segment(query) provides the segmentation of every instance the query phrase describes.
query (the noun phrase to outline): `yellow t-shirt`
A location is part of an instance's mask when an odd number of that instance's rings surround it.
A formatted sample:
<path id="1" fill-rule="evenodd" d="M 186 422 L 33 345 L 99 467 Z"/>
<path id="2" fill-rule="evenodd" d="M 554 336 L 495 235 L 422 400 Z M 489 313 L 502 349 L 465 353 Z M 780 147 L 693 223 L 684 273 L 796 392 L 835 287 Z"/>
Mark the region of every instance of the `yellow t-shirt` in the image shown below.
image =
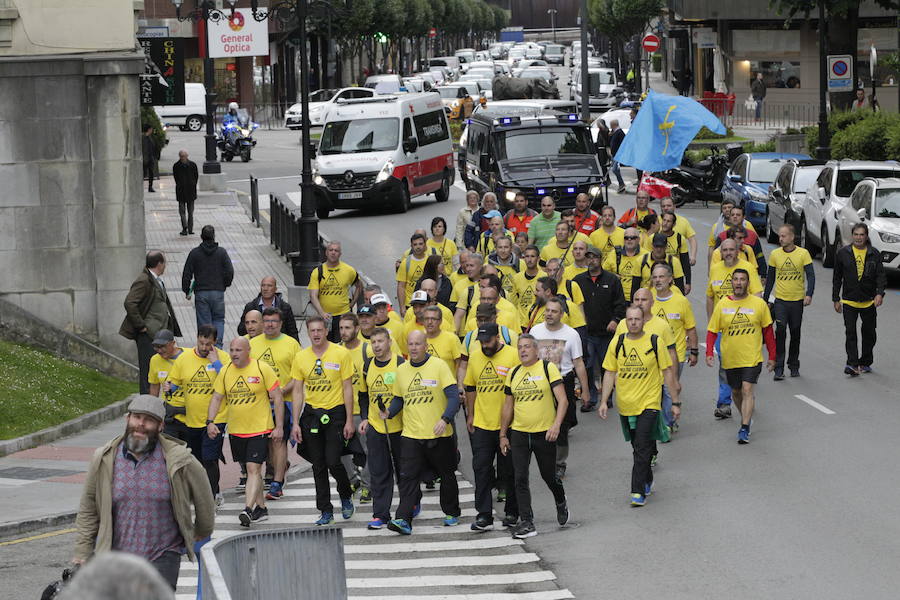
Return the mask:
<path id="1" fill-rule="evenodd" d="M 655 261 L 648 252 L 646 261 L 642 262 L 641 269 L 641 275 L 642 287 L 651 287 L 652 267 L 657 262 L 664 262 L 669 265 L 672 270 L 673 275 L 673 279 L 684 278 L 684 273 L 680 257 L 667 255 L 664 261 Z"/>
<path id="2" fill-rule="evenodd" d="M 747 262 L 752 268 L 754 272 L 758 272 L 757 261 L 752 247 L 743 243 L 739 251 L 739 259 Z M 720 248 L 716 248 L 713 253 L 710 259 L 710 265 L 721 262 L 722 260 Z"/>
<path id="3" fill-rule="evenodd" d="M 398 316 L 396 319 L 389 318 L 386 322 L 376 326 L 386 328 L 391 334 L 392 341 L 396 342 L 401 354 L 405 355 L 407 351 L 407 345 L 403 322 L 402 322 Z"/>
<path id="4" fill-rule="evenodd" d="M 573 263 L 573 264 L 565 267 L 563 273 L 562 282 L 574 279 L 578 275 L 588 270 L 587 266 L 581 267 L 578 266 Z"/>
<path id="5" fill-rule="evenodd" d="M 560 283 L 557 292 L 567 298 L 567 303 L 569 312 L 564 320 L 566 324 L 574 328 L 586 326 L 586 322 L 582 307 L 584 303 L 584 297 L 580 286 L 569 279 L 565 277 Z"/>
<path id="6" fill-rule="evenodd" d="M 630 301 L 637 287 L 649 287 L 649 280 L 644 281 L 642 277 L 642 271 L 641 266 L 643 259 L 648 253 L 642 249 L 633 256 L 627 256 L 624 251 L 620 254 L 615 252 L 609 254 L 603 262 L 602 268 L 616 274 L 620 279 L 626 301 Z M 640 278 L 639 284 L 635 287 L 635 278 Z"/>
<path id="7" fill-rule="evenodd" d="M 564 267 L 574 264 L 574 258 L 572 253 L 571 244 L 566 248 L 560 248 L 555 237 L 540 251 L 540 259 L 545 264 L 550 260 L 554 258 L 562 259 Z"/>
<path id="8" fill-rule="evenodd" d="M 440 255 L 444 264 L 445 269 L 445 273 L 451 273 L 454 271 L 453 262 L 453 257 L 459 253 L 458 249 L 454 241 L 445 237 L 444 241 L 439 243 L 430 237 L 426 241 L 426 247 L 429 249 L 427 253 L 435 253 Z"/>
<path id="9" fill-rule="evenodd" d="M 602 365 L 605 370 L 617 373 L 616 394 L 619 413 L 623 416 L 636 416 L 648 409 L 660 410 L 662 389 L 664 381 L 662 371 L 672 365 L 670 355 L 658 338 L 655 352 L 652 341 L 652 333 L 645 328 L 643 335 L 637 339 L 631 340 L 627 334 L 621 337 L 618 332 L 610 343 Z M 619 343 L 620 337 L 622 341 L 621 347 Z"/>
<path id="10" fill-rule="evenodd" d="M 456 374 L 456 360 L 462 355 L 462 347 L 458 336 L 452 333 L 441 331 L 436 337 L 430 338 L 426 337 L 426 351 L 433 356 L 442 359 L 450 369 L 452 373 Z"/>
<path id="11" fill-rule="evenodd" d="M 502 408 L 505 398 L 505 385 L 508 374 L 516 366 L 520 364 L 517 349 L 505 344 L 491 357 L 485 356 L 479 344 L 469 350 L 469 357 L 464 384 L 468 390 L 473 387 L 476 395 L 474 406 L 474 426 L 485 430 L 496 431 L 500 430 L 500 420 Z"/>
<path id="12" fill-rule="evenodd" d="M 612 233 L 608 233 L 601 227 L 592 233 L 590 237 L 590 243 L 600 250 L 604 261 L 610 254 L 614 254 L 616 248 L 622 248 L 624 245 L 624 230 L 616 226 Z"/>
<path id="13" fill-rule="evenodd" d="M 722 222 L 717 220 L 717 223 L 712 226 L 708 240 L 708 246 L 711 248 L 715 248 L 718 235 L 732 226 L 723 224 Z M 745 219 L 742 224 L 744 228 L 755 233 L 755 229 L 751 223 Z"/>
<path id="14" fill-rule="evenodd" d="M 689 253 L 687 238 L 685 235 L 677 231 L 677 221 L 676 224 L 676 228 L 672 235 L 668 236 L 666 250 L 667 255 L 679 258 L 681 254 Z"/>
<path id="15" fill-rule="evenodd" d="M 362 354 L 365 346 L 366 354 L 371 355 L 371 348 L 369 344 L 365 342 L 361 342 L 354 349 L 347 348 L 345 344 L 341 341 L 340 346 L 344 348 L 350 353 L 353 366 L 353 373 L 351 380 L 353 391 L 353 415 L 360 415 L 358 395 L 361 389 L 361 375 L 365 356 Z"/>
<path id="16" fill-rule="evenodd" d="M 857 277 L 860 281 L 864 272 L 866 249 L 858 249 L 854 246 L 851 246 L 856 265 Z M 861 301 L 842 300 L 842 303 L 855 308 L 867 308 L 874 305 L 874 300 L 865 301 Z"/>
<path id="17" fill-rule="evenodd" d="M 447 408 L 447 400 L 443 390 L 447 387 L 456 385 L 456 377 L 444 361 L 430 355 L 422 365 L 415 367 L 408 361 L 397 367 L 394 388 L 394 395 L 402 397 L 404 402 L 402 411 L 403 423 L 403 437 L 415 439 L 435 439 L 433 429 Z M 453 432 L 453 424 L 448 424 L 442 437 L 450 437 Z"/>
<path id="18" fill-rule="evenodd" d="M 328 347 L 321 357 L 317 356 L 311 347 L 302 350 L 296 355 L 291 371 L 291 376 L 305 386 L 305 402 L 313 408 L 328 410 L 342 405 L 344 401 L 343 390 L 343 380 L 352 380 L 353 374 L 353 362 L 349 351 L 335 343 L 329 343 Z"/>
<path id="19" fill-rule="evenodd" d="M 377 400 L 379 396 L 386 409 L 389 407 L 394 395 L 394 387 L 398 365 L 403 364 L 405 360 L 402 356 L 392 353 L 391 358 L 385 366 L 379 366 L 374 358 L 370 359 L 368 367 L 364 372 L 365 376 L 360 378 L 360 391 L 369 393 L 369 425 L 381 434 L 401 432 L 403 428 L 403 410 L 394 417 L 387 420 L 387 431 L 385 427 L 385 422 L 379 415 L 380 410 Z"/>
<path id="20" fill-rule="evenodd" d="M 313 270 L 311 274 L 308 289 L 313 290 L 319 290 L 319 301 L 324 311 L 335 316 L 341 315 L 350 312 L 348 288 L 358 281 L 357 271 L 349 265 L 340 261 L 336 267 L 330 267 L 325 263 Z"/>
<path id="21" fill-rule="evenodd" d="M 685 362 L 687 343 L 686 334 L 687 330 L 696 328 L 696 322 L 689 300 L 673 286 L 671 297 L 661 301 L 656 295 L 656 289 L 653 290 L 655 301 L 652 307 L 652 311 L 657 317 L 666 321 L 670 327 L 675 338 L 676 352 L 679 362 Z"/>
<path id="22" fill-rule="evenodd" d="M 181 407 L 185 406 L 185 402 L 183 390 L 179 389 L 172 393 L 167 397 L 162 393 L 162 386 L 168 378 L 169 374 L 173 368 L 175 361 L 179 356 L 185 352 L 184 349 L 179 347 L 178 349 L 180 353 L 175 359 L 167 359 L 156 353 L 152 356 L 149 364 L 148 379 L 148 383 L 153 384 L 160 385 L 160 393 L 164 400 L 174 407 Z M 175 419 L 183 423 L 186 423 L 186 415 L 175 415 Z"/>
<path id="23" fill-rule="evenodd" d="M 513 397 L 514 403 L 514 413 L 511 428 L 521 432 L 534 433 L 546 431 L 553 426 L 556 418 L 557 404 L 553 389 L 557 385 L 563 385 L 562 378 L 556 365 L 551 362 L 546 362 L 546 372 L 544 361 L 538 360 L 530 366 L 520 365 L 511 370 L 506 380 L 504 393 Z"/>
<path id="24" fill-rule="evenodd" d="M 219 373 L 230 363 L 230 358 L 227 353 L 219 349 L 209 353 L 208 358 L 202 358 L 196 354 L 195 349 L 187 349 L 175 361 L 171 371 L 168 376 L 168 381 L 178 386 L 183 394 L 183 399 L 186 412 L 184 422 L 188 427 L 197 428 L 206 426 L 209 405 L 214 391 L 214 385 Z M 228 410 L 227 403 L 222 402 L 214 421 L 218 423 L 226 423 L 228 418 Z M 215 365 L 216 360 L 219 364 Z"/>
<path id="25" fill-rule="evenodd" d="M 362 342 L 367 345 L 369 355 L 373 354 L 372 353 L 371 346 L 371 340 L 362 334 L 362 330 L 358 335 L 358 339 Z M 395 339 L 394 340 L 392 336 L 391 341 L 391 352 L 395 354 L 402 355 L 401 350 Z"/>
<path id="26" fill-rule="evenodd" d="M 441 325 L 441 329 L 452 333 L 454 330 L 454 317 L 452 312 L 445 306 L 441 304 L 435 305 L 441 310 L 442 318 Z M 415 312 L 411 309 L 405 313 L 403 320 L 404 327 L 409 327 L 411 323 L 415 323 Z M 406 329 L 407 335 L 411 329 Z"/>
<path id="27" fill-rule="evenodd" d="M 458 333 L 462 336 L 468 331 L 475 327 L 476 320 L 475 319 L 477 308 L 480 303 L 480 288 L 475 285 L 470 299 L 467 291 L 462 296 L 457 305 L 457 309 L 461 308 L 466 311 L 466 318 L 463 320 L 461 329 Z M 519 320 L 519 315 L 517 307 L 506 298 L 500 297 L 496 305 L 498 324 L 502 324 L 517 331 L 520 329 Z"/>
<path id="28" fill-rule="evenodd" d="M 247 436 L 269 433 L 275 426 L 270 405 L 269 393 L 279 387 L 280 383 L 273 369 L 263 362 L 251 359 L 248 365 L 242 368 L 236 367 L 233 363 L 223 367 L 214 384 L 214 392 L 223 395 L 228 409 L 228 434 Z"/>
<path id="29" fill-rule="evenodd" d="M 763 329 L 773 323 L 768 306 L 760 297 L 750 295 L 741 300 L 735 300 L 729 297 L 722 298 L 716 305 L 708 325 L 709 332 L 721 333 L 720 344 L 722 367 L 728 369 L 756 366 L 762 362 Z"/>
<path id="30" fill-rule="evenodd" d="M 672 327 L 669 324 L 667 319 L 659 317 L 654 314 L 644 325 L 643 329 L 645 333 L 654 334 L 659 337 L 659 350 L 664 352 L 669 349 L 676 349 L 677 355 L 677 344 Z M 627 327 L 626 320 L 622 319 L 618 324 L 614 336 L 614 342 L 620 334 L 627 333 Z"/>
<path id="31" fill-rule="evenodd" d="M 405 306 L 409 306 L 412 294 L 415 290 L 416 283 L 422 276 L 424 267 L 427 259 L 430 253 L 426 252 L 420 260 L 410 254 L 402 259 L 396 275 L 396 282 L 405 283 L 405 296 L 403 300 Z"/>
<path id="32" fill-rule="evenodd" d="M 772 251 L 769 258 L 769 266 L 776 268 L 775 289 L 775 298 L 787 301 L 796 301 L 803 300 L 806 294 L 805 277 L 805 266 L 813 263 L 808 251 L 801 247 L 796 247 L 789 254 L 779 247 Z"/>
<path id="33" fill-rule="evenodd" d="M 520 321 L 518 317 L 518 311 L 498 310 L 497 314 L 496 323 L 507 327 L 512 332 L 517 333 L 521 331 Z M 477 329 L 476 310 L 471 310 L 463 328 L 463 335 L 468 332 Z"/>
<path id="34" fill-rule="evenodd" d="M 733 273 L 737 268 L 742 268 L 748 271 L 750 279 L 749 284 L 748 293 L 752 295 L 763 291 L 761 283 L 756 271 L 751 264 L 740 259 L 733 267 L 729 267 L 723 262 L 716 263 L 710 266 L 709 275 L 709 280 L 706 293 L 707 297 L 713 298 L 716 303 L 724 297 L 733 293 L 733 289 L 731 281 Z"/>
<path id="35" fill-rule="evenodd" d="M 275 372 L 282 386 L 286 386 L 291 380 L 291 369 L 295 356 L 301 349 L 299 342 L 290 336 L 282 333 L 277 338 L 269 339 L 264 334 L 257 336 L 250 341 L 250 355 L 252 359 L 257 359 L 269 365 Z"/>
<path id="36" fill-rule="evenodd" d="M 676 232 L 681 234 L 685 238 L 690 238 L 695 236 L 696 234 L 688 219 L 680 215 L 676 215 L 676 220 L 673 229 Z"/>
<path id="37" fill-rule="evenodd" d="M 540 277 L 544 276 L 544 272 L 539 270 L 538 274 L 532 277 L 527 275 L 524 270 L 515 275 L 512 279 L 513 283 L 513 293 L 510 298 L 517 310 L 520 324 L 527 323 L 529 312 L 535 301 L 535 290 L 537 281 Z"/>
<path id="38" fill-rule="evenodd" d="M 449 271 L 450 275 L 449 275 L 451 283 L 451 288 L 455 287 L 459 281 L 468 279 L 466 273 L 458 270 Z"/>
<path id="39" fill-rule="evenodd" d="M 514 266 L 512 265 L 492 265 L 498 270 L 502 288 L 504 293 L 507 298 L 512 298 L 514 292 L 513 283 L 513 277 L 520 271 L 521 265 Z"/>

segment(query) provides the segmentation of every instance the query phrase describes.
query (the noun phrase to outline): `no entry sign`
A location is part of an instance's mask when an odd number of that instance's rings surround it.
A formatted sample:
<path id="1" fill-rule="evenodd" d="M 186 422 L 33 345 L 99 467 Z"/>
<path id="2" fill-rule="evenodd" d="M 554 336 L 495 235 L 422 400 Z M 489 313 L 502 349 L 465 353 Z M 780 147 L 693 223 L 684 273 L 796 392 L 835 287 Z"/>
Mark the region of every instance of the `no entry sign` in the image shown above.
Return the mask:
<path id="1" fill-rule="evenodd" d="M 647 34 L 642 40 L 642 46 L 645 51 L 649 53 L 655 52 L 659 49 L 660 45 L 660 39 L 657 35 L 653 34 Z"/>
<path id="2" fill-rule="evenodd" d="M 827 57 L 828 63 L 828 91 L 851 91 L 853 88 L 853 74 L 852 61 L 853 57 L 850 55 L 830 55 Z"/>

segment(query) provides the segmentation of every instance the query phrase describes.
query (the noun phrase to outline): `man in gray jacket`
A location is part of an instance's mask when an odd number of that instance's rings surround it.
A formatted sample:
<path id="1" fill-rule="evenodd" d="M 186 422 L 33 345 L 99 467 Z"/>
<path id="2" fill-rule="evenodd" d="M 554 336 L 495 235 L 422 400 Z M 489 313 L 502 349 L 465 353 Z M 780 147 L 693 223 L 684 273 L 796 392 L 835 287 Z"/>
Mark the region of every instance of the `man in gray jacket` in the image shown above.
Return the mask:
<path id="1" fill-rule="evenodd" d="M 76 521 L 77 539 L 72 563 L 83 564 L 94 554 L 110 550 L 124 551 L 143 557 L 153 564 L 167 582 L 175 589 L 183 553 L 194 559 L 194 543 L 210 536 L 214 527 L 215 504 L 204 469 L 183 443 L 162 434 L 165 412 L 163 401 L 154 396 L 137 395 L 128 407 L 125 435 L 118 436 L 96 451 L 90 463 Z"/>

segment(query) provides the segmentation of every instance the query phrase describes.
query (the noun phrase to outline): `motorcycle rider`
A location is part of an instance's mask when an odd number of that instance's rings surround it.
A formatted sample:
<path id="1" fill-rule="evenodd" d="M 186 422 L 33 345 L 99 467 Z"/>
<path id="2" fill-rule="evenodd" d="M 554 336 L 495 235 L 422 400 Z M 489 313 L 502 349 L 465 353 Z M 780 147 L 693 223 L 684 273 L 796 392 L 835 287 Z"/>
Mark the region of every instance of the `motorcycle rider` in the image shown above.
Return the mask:
<path id="1" fill-rule="evenodd" d="M 238 112 L 239 114 L 239 106 L 237 102 L 230 102 L 226 113 L 222 119 L 222 134 L 228 144 L 236 145 L 236 138 L 238 134 L 240 126 Z M 234 124 L 236 128 L 227 128 L 228 124 Z"/>

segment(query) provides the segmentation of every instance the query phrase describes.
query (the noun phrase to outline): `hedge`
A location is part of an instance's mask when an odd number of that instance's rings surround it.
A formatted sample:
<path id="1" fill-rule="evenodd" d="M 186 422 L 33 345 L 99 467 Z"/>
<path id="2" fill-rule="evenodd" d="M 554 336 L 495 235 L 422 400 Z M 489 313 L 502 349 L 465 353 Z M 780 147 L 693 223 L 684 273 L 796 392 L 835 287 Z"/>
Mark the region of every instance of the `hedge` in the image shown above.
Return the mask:
<path id="1" fill-rule="evenodd" d="M 900 115 L 896 114 L 875 113 L 870 111 L 846 111 L 829 114 L 828 128 L 831 135 L 831 156 L 835 159 L 872 160 L 876 161 L 900 158 Z M 813 126 L 802 129 L 806 136 L 807 145 L 810 155 L 815 155 L 815 150 L 818 145 L 818 127 Z"/>

